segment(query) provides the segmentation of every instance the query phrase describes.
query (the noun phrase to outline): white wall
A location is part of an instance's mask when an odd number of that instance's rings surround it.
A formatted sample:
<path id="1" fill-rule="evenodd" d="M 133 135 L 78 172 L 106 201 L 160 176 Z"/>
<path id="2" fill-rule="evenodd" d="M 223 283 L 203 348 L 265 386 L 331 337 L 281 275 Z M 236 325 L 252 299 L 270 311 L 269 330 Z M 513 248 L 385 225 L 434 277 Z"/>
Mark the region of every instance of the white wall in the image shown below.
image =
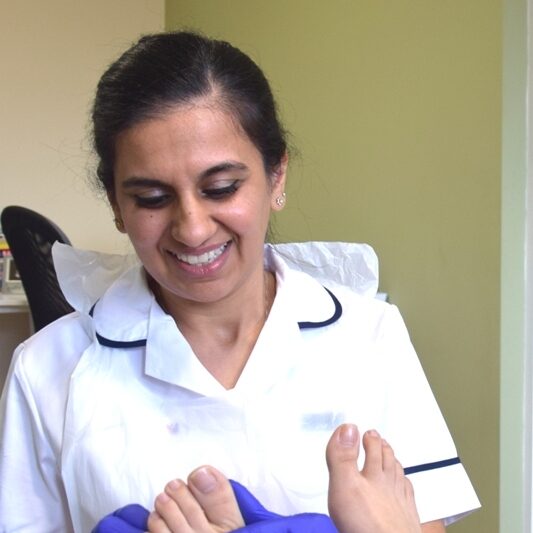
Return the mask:
<path id="1" fill-rule="evenodd" d="M 522 381 L 524 388 L 523 400 L 524 404 L 522 413 L 525 413 L 523 427 L 524 467 L 524 530 L 530 533 L 533 532 L 533 414 L 532 410 L 533 400 L 533 327 L 531 326 L 533 318 L 533 160 L 533 146 L 531 142 L 533 129 L 533 86 L 532 82 L 533 64 L 533 57 L 528 52 L 533 47 L 533 0 L 527 0 L 527 5 L 523 7 L 527 12 L 527 24 L 524 30 L 526 34 L 524 55 L 527 60 L 525 79 L 525 88 L 523 96 L 526 117 L 525 122 L 526 180 L 525 194 L 527 205 L 525 219 L 526 226 L 525 231 L 525 271 L 525 343 Z M 502 461 L 502 466 L 506 465 Z"/>
<path id="2" fill-rule="evenodd" d="M 141 34 L 161 30 L 164 26 L 164 0 L 0 0 L 0 208 L 13 204 L 27 206 L 52 218 L 78 247 L 118 252 L 128 249 L 126 239 L 116 231 L 108 207 L 87 185 L 90 157 L 88 138 L 88 115 L 95 86 L 105 66 Z M 25 314 L 0 315 L 0 390 L 13 348 L 28 335 L 28 318 Z"/>
<path id="3" fill-rule="evenodd" d="M 0 191 L 0 209 L 9 204 L 23 205 L 41 212 L 59 224 L 76 246 L 107 251 L 123 251 L 127 245 L 125 239 L 115 231 L 109 209 L 87 186 L 90 156 L 88 117 L 92 98 L 97 81 L 106 65 L 142 33 L 161 30 L 164 26 L 164 0 L 23 0 L 0 0 Z"/>
<path id="4" fill-rule="evenodd" d="M 533 182 L 532 176 L 528 177 L 528 126 L 527 102 L 528 90 L 528 6 L 533 0 L 503 0 L 503 62 L 502 167 L 501 244 L 501 317 L 500 414 L 500 533 L 523 533 L 531 531 L 531 420 L 531 361 L 527 359 L 533 351 L 530 344 L 533 340 L 533 330 L 529 327 L 533 305 L 533 285 L 531 279 L 531 263 L 533 256 L 532 224 L 533 220 L 530 208 L 533 202 L 529 188 Z"/>

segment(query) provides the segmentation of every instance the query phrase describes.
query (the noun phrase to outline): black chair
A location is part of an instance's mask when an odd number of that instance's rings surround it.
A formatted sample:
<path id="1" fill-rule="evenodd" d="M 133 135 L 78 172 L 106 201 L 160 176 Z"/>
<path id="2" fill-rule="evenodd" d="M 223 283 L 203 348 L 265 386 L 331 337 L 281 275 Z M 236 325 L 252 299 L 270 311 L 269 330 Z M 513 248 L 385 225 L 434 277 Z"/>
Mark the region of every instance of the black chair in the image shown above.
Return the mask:
<path id="1" fill-rule="evenodd" d="M 35 332 L 58 318 L 74 310 L 67 302 L 59 286 L 52 258 L 51 251 L 52 244 L 57 241 L 67 244 L 71 244 L 69 240 L 59 227 L 51 221 L 38 213 L 26 208 L 17 206 L 7 206 L 1 213 L 2 230 L 5 236 L 18 271 L 27 297 L 33 321 Z"/>

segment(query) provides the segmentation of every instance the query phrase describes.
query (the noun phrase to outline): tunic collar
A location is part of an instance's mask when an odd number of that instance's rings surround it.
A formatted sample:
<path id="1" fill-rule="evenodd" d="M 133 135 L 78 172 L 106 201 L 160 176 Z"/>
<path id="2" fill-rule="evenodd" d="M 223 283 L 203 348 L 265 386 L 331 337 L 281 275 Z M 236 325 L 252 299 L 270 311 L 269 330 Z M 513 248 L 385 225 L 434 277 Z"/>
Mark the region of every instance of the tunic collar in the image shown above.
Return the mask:
<path id="1" fill-rule="evenodd" d="M 163 311 L 148 287 L 142 267 L 137 266 L 132 268 L 115 281 L 93 308 L 92 312 L 97 341 L 101 345 L 117 349 L 145 346 L 145 373 L 154 378 L 183 387 L 205 395 L 221 394 L 227 392 L 201 364 L 187 341 L 176 326 L 172 317 Z M 326 327 L 337 320 L 343 312 L 340 304 L 333 294 L 307 274 L 290 269 L 285 262 L 269 245 L 265 247 L 265 267 L 277 275 L 277 291 L 270 313 L 251 355 L 235 389 L 261 387 L 258 381 L 267 388 L 301 351 L 296 347 L 305 329 Z"/>
<path id="2" fill-rule="evenodd" d="M 135 265 L 116 280 L 91 310 L 98 339 L 101 345 L 118 348 L 137 347 L 145 343 L 150 335 L 150 324 L 162 326 L 161 321 L 174 323 L 172 318 L 161 310 L 147 284 L 143 268 Z M 342 306 L 332 291 L 324 287 L 307 274 L 290 269 L 272 247 L 267 245 L 265 249 L 265 267 L 276 274 L 277 282 L 277 291 L 274 303 L 281 301 L 274 308 L 282 307 L 288 320 L 298 323 L 300 329 L 324 327 L 338 320 L 342 313 Z"/>

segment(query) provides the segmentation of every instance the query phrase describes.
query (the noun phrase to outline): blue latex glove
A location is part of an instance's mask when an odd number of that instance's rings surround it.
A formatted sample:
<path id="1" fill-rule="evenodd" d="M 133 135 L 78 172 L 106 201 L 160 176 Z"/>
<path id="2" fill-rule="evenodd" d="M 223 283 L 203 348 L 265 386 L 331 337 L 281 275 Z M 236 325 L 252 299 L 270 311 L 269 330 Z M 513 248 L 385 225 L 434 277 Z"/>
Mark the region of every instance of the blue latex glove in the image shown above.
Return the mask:
<path id="1" fill-rule="evenodd" d="M 286 517 L 269 511 L 242 485 L 236 481 L 230 480 L 235 495 L 246 526 L 234 531 L 241 533 L 339 533 L 331 520 L 327 515 L 315 513 L 304 513 Z M 137 504 L 131 504 L 117 510 L 100 521 L 91 533 L 144 533 L 147 529 L 147 523 L 149 511 Z"/>
<path id="2" fill-rule="evenodd" d="M 269 511 L 242 485 L 236 481 L 230 480 L 233 489 L 246 526 L 234 531 L 241 533 L 339 533 L 329 516 L 317 513 L 304 513 L 286 517 Z"/>
<path id="3" fill-rule="evenodd" d="M 138 504 L 131 504 L 117 510 L 103 518 L 92 531 L 92 533 L 144 533 L 148 529 L 147 524 L 149 511 Z"/>

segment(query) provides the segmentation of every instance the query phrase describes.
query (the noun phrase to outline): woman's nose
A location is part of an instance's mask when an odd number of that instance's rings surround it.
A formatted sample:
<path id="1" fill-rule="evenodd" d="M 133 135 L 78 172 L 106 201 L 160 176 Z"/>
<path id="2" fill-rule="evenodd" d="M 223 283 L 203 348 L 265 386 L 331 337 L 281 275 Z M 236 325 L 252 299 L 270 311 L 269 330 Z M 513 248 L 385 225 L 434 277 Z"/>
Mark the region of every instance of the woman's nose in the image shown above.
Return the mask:
<path id="1" fill-rule="evenodd" d="M 182 201 L 176 208 L 172 223 L 171 232 L 173 238 L 186 246 L 194 248 L 202 245 L 213 235 L 216 230 L 216 224 L 206 206 L 200 201 L 188 200 L 190 201 Z"/>

